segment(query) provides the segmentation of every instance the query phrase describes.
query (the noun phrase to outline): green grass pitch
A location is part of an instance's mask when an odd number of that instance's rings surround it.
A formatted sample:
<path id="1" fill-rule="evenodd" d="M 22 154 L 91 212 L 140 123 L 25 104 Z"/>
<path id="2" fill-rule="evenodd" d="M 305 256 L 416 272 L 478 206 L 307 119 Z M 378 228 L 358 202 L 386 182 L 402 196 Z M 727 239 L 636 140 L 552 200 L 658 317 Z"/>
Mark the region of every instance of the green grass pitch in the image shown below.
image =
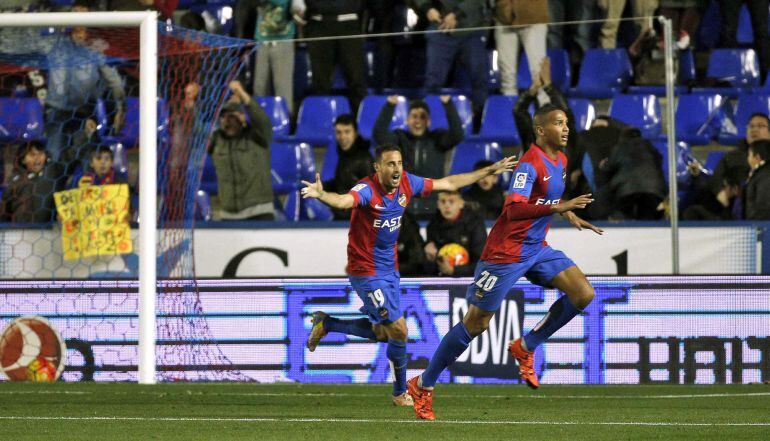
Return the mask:
<path id="1" fill-rule="evenodd" d="M 75 383 L 31 384 L 2 382 L 0 386 L 0 440 L 265 440 L 269 439 L 336 440 L 399 439 L 408 440 L 488 439 L 543 440 L 674 440 L 687 439 L 770 440 L 770 387 L 766 385 L 727 386 L 560 386 L 544 385 L 536 392 L 522 386 L 438 385 L 434 405 L 438 420 L 433 422 L 416 421 L 412 408 L 395 408 L 389 400 L 389 385 L 323 385 L 215 383 L 179 383 L 148 386 L 125 383 Z"/>

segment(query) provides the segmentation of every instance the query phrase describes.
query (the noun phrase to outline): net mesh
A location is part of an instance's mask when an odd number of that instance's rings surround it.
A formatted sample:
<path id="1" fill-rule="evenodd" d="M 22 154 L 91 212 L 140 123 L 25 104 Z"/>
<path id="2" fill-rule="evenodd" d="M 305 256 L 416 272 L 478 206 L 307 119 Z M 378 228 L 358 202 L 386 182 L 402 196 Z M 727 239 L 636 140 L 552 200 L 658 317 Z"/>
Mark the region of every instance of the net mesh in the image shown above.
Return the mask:
<path id="1" fill-rule="evenodd" d="M 138 272 L 137 231 L 128 224 L 141 218 L 138 212 L 139 36 L 138 28 L 75 28 L 67 29 L 29 28 L 0 30 L 0 137 L 4 158 L 0 240 L 0 278 L 57 279 L 86 278 L 137 278 Z M 159 24 L 158 51 L 158 221 L 157 278 L 194 280 L 193 230 L 196 213 L 196 201 L 206 148 L 218 112 L 229 92 L 228 83 L 234 79 L 254 47 L 245 41 Z M 216 345 L 202 311 L 195 282 L 160 285 L 158 292 L 158 369 L 160 379 L 242 380 Z M 134 343 L 139 335 L 135 319 L 114 336 Z M 195 374 L 195 365 L 221 366 L 222 370 L 207 370 L 205 374 Z M 121 363 L 119 354 L 108 362 Z M 87 314 L 99 314 L 90 306 Z"/>

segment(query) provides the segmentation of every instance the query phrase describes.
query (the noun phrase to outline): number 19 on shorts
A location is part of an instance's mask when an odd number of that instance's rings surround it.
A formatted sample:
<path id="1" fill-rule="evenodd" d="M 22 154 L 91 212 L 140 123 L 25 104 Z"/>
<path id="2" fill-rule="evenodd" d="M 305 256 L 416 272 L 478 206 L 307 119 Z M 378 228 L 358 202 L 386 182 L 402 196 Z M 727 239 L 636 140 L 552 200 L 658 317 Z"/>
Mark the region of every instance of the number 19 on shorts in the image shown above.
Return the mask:
<path id="1" fill-rule="evenodd" d="M 488 271 L 484 270 L 481 274 L 479 278 L 476 282 L 475 285 L 479 288 L 486 292 L 488 292 L 492 290 L 494 286 L 498 279 L 497 276 L 491 275 Z"/>
<path id="2" fill-rule="evenodd" d="M 367 295 L 374 305 L 375 307 L 380 308 L 384 306 L 385 300 L 383 293 L 381 289 L 378 289 L 372 292 L 368 293 L 367 294 Z"/>

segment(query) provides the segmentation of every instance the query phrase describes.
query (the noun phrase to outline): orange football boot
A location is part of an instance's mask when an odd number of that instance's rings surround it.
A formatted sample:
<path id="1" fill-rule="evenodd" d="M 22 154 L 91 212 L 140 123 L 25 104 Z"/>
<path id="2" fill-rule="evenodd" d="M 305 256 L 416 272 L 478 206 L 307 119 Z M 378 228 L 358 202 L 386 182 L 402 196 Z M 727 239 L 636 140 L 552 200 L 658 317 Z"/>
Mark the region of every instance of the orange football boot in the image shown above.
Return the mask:
<path id="1" fill-rule="evenodd" d="M 536 373 L 534 369 L 534 352 L 531 352 L 524 349 L 522 345 L 523 339 L 520 338 L 508 344 L 509 354 L 517 360 L 519 367 L 520 378 L 525 381 L 530 388 L 535 389 L 539 388 L 539 381 Z"/>
<path id="2" fill-rule="evenodd" d="M 435 414 L 432 408 L 432 390 L 427 390 L 418 386 L 418 377 L 414 377 L 407 382 L 407 392 L 412 398 L 414 402 L 414 410 L 416 415 L 419 419 L 430 420 L 435 420 Z"/>

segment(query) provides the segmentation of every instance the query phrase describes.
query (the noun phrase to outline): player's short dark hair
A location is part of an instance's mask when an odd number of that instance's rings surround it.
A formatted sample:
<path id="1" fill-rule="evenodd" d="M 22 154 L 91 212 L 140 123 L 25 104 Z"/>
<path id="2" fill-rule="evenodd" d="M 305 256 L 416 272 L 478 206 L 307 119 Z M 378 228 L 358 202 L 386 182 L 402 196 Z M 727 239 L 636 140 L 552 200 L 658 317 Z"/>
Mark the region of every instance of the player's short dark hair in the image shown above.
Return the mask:
<path id="1" fill-rule="evenodd" d="M 425 110 L 425 111 L 429 117 L 430 115 L 430 111 L 429 107 L 425 101 L 421 99 L 414 99 L 408 102 L 408 112 L 411 112 L 412 110 L 421 109 Z"/>
<path id="2" fill-rule="evenodd" d="M 534 115 L 533 122 L 533 129 L 538 123 L 538 121 L 542 121 L 542 119 L 550 113 L 554 111 L 561 111 L 566 113 L 562 107 L 549 103 L 542 106 L 536 110 Z"/>
<path id="3" fill-rule="evenodd" d="M 397 145 L 393 144 L 382 144 L 375 149 L 375 153 L 374 158 L 375 162 L 379 162 L 381 160 L 384 153 L 389 152 L 396 151 L 401 152 L 401 149 Z"/>
<path id="4" fill-rule="evenodd" d="M 114 153 L 110 145 L 101 144 L 94 148 L 91 153 L 91 159 L 92 159 L 99 156 L 100 154 L 105 153 L 109 153 L 111 159 L 114 160 Z"/>
<path id="5" fill-rule="evenodd" d="M 767 114 L 760 112 L 756 112 L 751 115 L 748 120 L 749 122 L 753 119 L 756 118 L 760 118 L 764 120 L 768 125 L 770 128 L 770 118 Z"/>
<path id="6" fill-rule="evenodd" d="M 353 126 L 354 130 L 358 131 L 357 123 L 353 115 L 349 114 L 341 114 L 336 118 L 334 122 L 334 126 L 339 125 Z"/>
<path id="7" fill-rule="evenodd" d="M 448 195 L 457 195 L 461 197 L 462 199 L 462 194 L 459 189 L 455 189 L 457 190 L 442 190 L 438 192 L 437 191 L 437 195 L 445 194 Z"/>
<path id="8" fill-rule="evenodd" d="M 34 149 L 35 150 L 45 153 L 47 158 L 49 156 L 47 151 L 46 146 L 43 142 L 36 140 L 30 140 L 23 143 L 18 147 L 16 159 L 17 166 L 24 168 L 23 162 L 24 158 L 29 151 Z"/>
<path id="9" fill-rule="evenodd" d="M 766 161 L 770 159 L 770 141 L 766 140 L 759 140 L 755 141 L 749 145 L 749 149 L 756 155 L 758 155 L 761 159 Z"/>
<path id="10" fill-rule="evenodd" d="M 489 160 L 483 159 L 485 160 L 480 160 L 475 163 L 473 167 L 473 171 L 479 170 L 485 168 L 494 164 L 494 162 Z"/>

